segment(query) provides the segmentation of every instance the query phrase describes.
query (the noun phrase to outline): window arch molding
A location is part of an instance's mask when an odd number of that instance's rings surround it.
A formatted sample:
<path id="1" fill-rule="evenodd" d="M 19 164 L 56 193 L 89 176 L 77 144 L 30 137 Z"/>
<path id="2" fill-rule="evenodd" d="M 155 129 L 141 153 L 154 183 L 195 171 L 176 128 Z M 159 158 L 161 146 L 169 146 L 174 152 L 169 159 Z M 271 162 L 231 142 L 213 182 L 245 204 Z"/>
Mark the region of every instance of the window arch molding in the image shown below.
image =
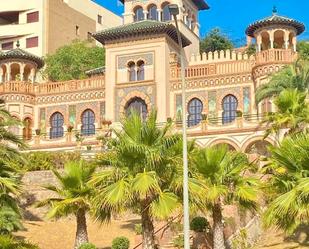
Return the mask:
<path id="1" fill-rule="evenodd" d="M 237 115 L 237 111 L 239 107 L 239 103 L 238 99 L 235 95 L 231 94 L 228 94 L 223 97 L 221 105 L 222 105 L 222 123 L 225 124 L 231 123 L 236 119 Z"/>
<path id="2" fill-rule="evenodd" d="M 147 19 L 150 20 L 158 20 L 158 6 L 154 3 L 150 3 L 147 7 Z"/>
<path id="3" fill-rule="evenodd" d="M 194 97 L 190 99 L 187 104 L 187 112 L 188 118 L 187 116 L 188 127 L 194 126 L 199 124 L 201 122 L 202 118 L 203 111 L 204 107 L 203 101 L 199 98 L 198 97 Z"/>
<path id="4" fill-rule="evenodd" d="M 136 72 L 136 62 L 134 61 L 129 61 L 127 64 L 128 74 L 128 78 L 129 80 L 127 81 L 133 82 L 131 81 L 136 81 L 137 77 Z"/>
<path id="5" fill-rule="evenodd" d="M 134 22 L 136 22 L 144 20 L 144 10 L 143 6 L 139 5 L 138 5 L 134 7 L 133 10 L 133 14 Z"/>
<path id="6" fill-rule="evenodd" d="M 149 109 L 147 105 L 145 100 L 139 97 L 133 97 L 127 102 L 124 108 L 125 110 L 125 114 L 126 116 L 130 116 L 131 112 L 134 111 L 138 113 L 143 119 L 144 120 L 146 119 L 149 111 Z"/>
<path id="7" fill-rule="evenodd" d="M 57 111 L 51 115 L 49 119 L 50 127 L 50 139 L 60 138 L 64 136 L 64 127 L 63 129 L 64 123 L 64 116 L 61 112 Z"/>
<path id="8" fill-rule="evenodd" d="M 120 108 L 119 108 L 121 116 L 124 117 L 126 114 L 126 110 L 125 108 L 128 102 L 132 99 L 136 97 L 138 97 L 144 100 L 147 106 L 148 110 L 151 110 L 153 106 L 149 97 L 146 93 L 139 91 L 132 91 L 121 100 L 120 104 Z"/>
<path id="9" fill-rule="evenodd" d="M 162 11 L 161 13 L 162 17 L 161 15 L 161 21 L 165 22 L 166 21 L 171 21 L 172 19 L 172 17 L 169 11 L 168 4 L 169 6 L 170 2 L 166 1 L 162 3 L 161 6 Z"/>
<path id="10" fill-rule="evenodd" d="M 85 109 L 81 114 L 81 134 L 84 136 L 88 136 L 95 135 L 95 126 L 96 118 L 95 113 L 92 109 L 88 108 L 89 109 Z"/>

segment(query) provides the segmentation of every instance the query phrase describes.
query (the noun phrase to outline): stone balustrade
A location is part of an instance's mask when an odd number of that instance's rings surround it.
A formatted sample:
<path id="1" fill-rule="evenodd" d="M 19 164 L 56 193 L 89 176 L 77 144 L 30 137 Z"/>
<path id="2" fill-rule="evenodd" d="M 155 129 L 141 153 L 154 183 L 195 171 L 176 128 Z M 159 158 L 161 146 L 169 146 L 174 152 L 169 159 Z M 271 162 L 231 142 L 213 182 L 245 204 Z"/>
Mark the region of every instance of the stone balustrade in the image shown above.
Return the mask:
<path id="1" fill-rule="evenodd" d="M 96 77 L 87 79 L 79 80 L 75 80 L 59 82 L 50 82 L 38 84 L 32 84 L 34 83 L 12 81 L 3 83 L 0 84 L 0 93 L 23 93 L 39 95 L 49 94 L 56 93 L 62 93 L 76 91 L 82 91 L 91 89 L 95 89 L 104 88 L 105 84 L 104 77 Z"/>
<path id="2" fill-rule="evenodd" d="M 256 54 L 256 65 L 266 64 L 271 63 L 291 63 L 295 61 L 297 57 L 297 53 L 290 49 L 267 49 L 269 50 L 262 51 Z"/>

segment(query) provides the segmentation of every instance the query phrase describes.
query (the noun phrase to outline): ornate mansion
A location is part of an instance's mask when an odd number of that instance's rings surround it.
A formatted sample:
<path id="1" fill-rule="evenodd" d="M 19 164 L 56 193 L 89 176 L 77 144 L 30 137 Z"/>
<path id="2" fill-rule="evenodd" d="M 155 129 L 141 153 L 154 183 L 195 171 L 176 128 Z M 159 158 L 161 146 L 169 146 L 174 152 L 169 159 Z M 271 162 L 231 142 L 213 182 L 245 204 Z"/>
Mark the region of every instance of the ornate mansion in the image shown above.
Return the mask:
<path id="1" fill-rule="evenodd" d="M 177 3 L 181 9 L 178 19 L 187 62 L 186 69 L 186 95 L 188 135 L 194 138 L 200 146 L 207 146 L 223 143 L 228 144 L 230 148 L 251 153 L 263 153 L 266 143 L 276 143 L 274 138 L 270 137 L 263 141 L 265 127 L 259 125 L 264 113 L 275 109 L 270 99 L 266 100 L 257 106 L 255 102 L 255 89 L 262 84 L 267 84 L 270 75 L 296 60 L 297 56 L 296 46 L 297 36 L 303 32 L 305 28 L 303 24 L 295 20 L 281 16 L 274 12 L 271 16 L 249 25 L 245 32 L 248 38 L 248 47 L 250 42 L 256 44 L 256 53 L 250 56 L 242 49 L 212 52 L 200 54 L 199 41 L 200 43 L 198 12 L 208 9 L 208 5 L 202 0 L 122 0 L 124 4 L 123 25 L 93 33 L 93 37 L 106 48 L 106 66 L 87 71 L 88 78 L 83 80 L 75 80 L 64 82 L 37 82 L 36 75 L 45 64 L 41 58 L 23 50 L 19 46 L 0 55 L 0 98 L 4 99 L 8 109 L 13 116 L 23 121 L 24 126 L 11 128 L 29 143 L 29 150 L 74 150 L 78 148 L 87 148 L 92 151 L 101 150 L 102 145 L 97 136 L 108 136 L 110 127 L 117 127 L 123 115 L 127 114 L 132 108 L 136 110 L 144 117 L 154 108 L 158 110 L 158 122 L 163 123 L 170 119 L 175 120 L 175 129 L 181 129 L 181 107 L 180 50 L 175 26 L 168 9 L 168 3 Z"/>

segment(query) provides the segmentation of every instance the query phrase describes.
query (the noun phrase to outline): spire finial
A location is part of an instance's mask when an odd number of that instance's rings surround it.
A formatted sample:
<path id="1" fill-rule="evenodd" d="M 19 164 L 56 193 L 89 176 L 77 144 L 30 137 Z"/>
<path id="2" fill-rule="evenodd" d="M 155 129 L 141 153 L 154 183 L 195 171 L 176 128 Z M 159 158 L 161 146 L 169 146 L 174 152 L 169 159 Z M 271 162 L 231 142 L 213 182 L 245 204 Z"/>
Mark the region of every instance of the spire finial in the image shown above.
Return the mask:
<path id="1" fill-rule="evenodd" d="M 273 15 L 276 15 L 278 11 L 277 12 L 277 7 L 275 6 L 273 6 L 273 10 L 272 11 Z"/>
<path id="2" fill-rule="evenodd" d="M 16 47 L 19 48 L 20 46 L 20 44 L 19 40 L 17 40 Z"/>

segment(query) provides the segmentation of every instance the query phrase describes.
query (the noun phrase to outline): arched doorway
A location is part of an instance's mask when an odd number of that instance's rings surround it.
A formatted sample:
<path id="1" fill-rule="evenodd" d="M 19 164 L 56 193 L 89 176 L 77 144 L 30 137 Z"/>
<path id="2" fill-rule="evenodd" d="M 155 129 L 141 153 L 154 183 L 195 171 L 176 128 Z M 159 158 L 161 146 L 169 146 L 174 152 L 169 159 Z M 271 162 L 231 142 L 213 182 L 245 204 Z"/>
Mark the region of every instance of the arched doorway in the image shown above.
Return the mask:
<path id="1" fill-rule="evenodd" d="M 136 97 L 128 101 L 128 102 L 125 107 L 125 112 L 127 116 L 129 116 L 134 112 L 140 115 L 143 120 L 145 120 L 147 116 L 148 113 L 147 108 L 146 102 L 142 99 L 138 97 Z"/>
<path id="2" fill-rule="evenodd" d="M 23 139 L 26 140 L 31 140 L 32 138 L 32 120 L 29 118 L 25 118 L 23 122 L 24 123 L 23 134 Z"/>

